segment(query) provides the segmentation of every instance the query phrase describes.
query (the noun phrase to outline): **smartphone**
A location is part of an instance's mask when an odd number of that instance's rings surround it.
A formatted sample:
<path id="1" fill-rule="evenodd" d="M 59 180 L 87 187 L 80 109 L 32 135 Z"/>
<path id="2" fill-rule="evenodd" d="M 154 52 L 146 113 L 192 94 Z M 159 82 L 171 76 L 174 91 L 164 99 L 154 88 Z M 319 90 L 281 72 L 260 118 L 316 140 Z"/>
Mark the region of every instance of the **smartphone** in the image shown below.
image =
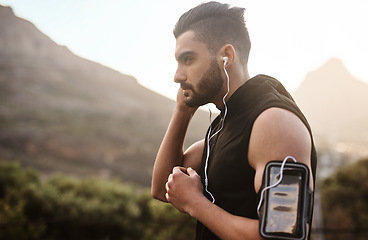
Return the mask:
<path id="1" fill-rule="evenodd" d="M 283 172 L 281 182 L 275 187 L 266 190 L 260 216 L 260 233 L 264 238 L 281 239 L 305 239 L 306 235 L 306 225 L 308 220 L 310 204 L 309 175 L 309 170 L 307 166 L 303 164 L 286 162 Z M 265 187 L 272 185 L 279 181 L 281 175 L 280 171 L 282 162 L 272 161 L 267 164 L 264 174 L 264 181 Z"/>

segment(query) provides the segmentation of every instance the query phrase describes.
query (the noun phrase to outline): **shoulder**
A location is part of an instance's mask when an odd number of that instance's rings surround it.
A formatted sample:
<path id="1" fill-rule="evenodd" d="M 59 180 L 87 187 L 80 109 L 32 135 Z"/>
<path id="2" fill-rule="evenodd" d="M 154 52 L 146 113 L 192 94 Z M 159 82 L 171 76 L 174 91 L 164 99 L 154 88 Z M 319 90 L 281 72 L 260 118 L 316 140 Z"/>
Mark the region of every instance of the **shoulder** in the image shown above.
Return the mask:
<path id="1" fill-rule="evenodd" d="M 257 118 L 254 123 L 251 133 L 248 156 L 249 162 L 252 167 L 257 170 L 257 168 L 263 168 L 268 161 L 275 160 L 281 160 L 290 155 L 296 158 L 300 162 L 310 165 L 310 158 L 312 142 L 310 134 L 306 126 L 298 116 L 287 110 L 280 108 L 273 107 L 262 112 Z"/>

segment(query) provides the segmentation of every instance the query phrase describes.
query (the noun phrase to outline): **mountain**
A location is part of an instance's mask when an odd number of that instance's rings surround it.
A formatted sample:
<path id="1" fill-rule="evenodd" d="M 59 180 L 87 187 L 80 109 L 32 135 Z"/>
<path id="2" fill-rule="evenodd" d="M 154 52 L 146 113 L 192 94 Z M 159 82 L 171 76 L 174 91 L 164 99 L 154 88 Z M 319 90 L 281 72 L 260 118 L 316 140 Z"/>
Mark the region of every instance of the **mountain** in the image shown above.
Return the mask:
<path id="1" fill-rule="evenodd" d="M 11 8 L 0 6 L 0 160 L 15 160 L 26 166 L 34 167 L 46 175 L 57 172 L 66 173 L 77 176 L 95 175 L 103 177 L 119 177 L 126 181 L 131 181 L 147 186 L 150 182 L 154 158 L 167 127 L 175 102 L 143 87 L 132 76 L 128 76 L 97 63 L 78 57 L 65 47 L 57 44 L 39 30 L 31 23 L 15 16 Z M 199 111 L 193 120 L 188 138 L 190 142 L 203 138 L 208 124 L 208 114 Z"/>
<path id="2" fill-rule="evenodd" d="M 327 142 L 334 143 L 341 142 L 368 143 L 368 84 L 365 83 L 353 77 L 348 71 L 341 60 L 334 58 L 328 61 L 322 66 L 314 71 L 308 73 L 305 79 L 293 95 L 296 101 L 304 112 L 310 123 L 317 139 L 321 142 Z"/>
<path id="3" fill-rule="evenodd" d="M 163 137 L 175 103 L 171 100 L 164 97 L 141 86 L 132 76 L 128 76 L 97 63 L 78 57 L 65 47 L 57 44 L 39 30 L 31 23 L 15 16 L 11 8 L 0 6 L 0 160 L 10 160 L 17 161 L 26 166 L 31 166 L 41 171 L 45 176 L 57 172 L 65 173 L 80 177 L 90 175 L 105 177 L 118 177 L 126 181 L 131 181 L 146 186 L 150 184 L 153 162 L 160 143 Z M 368 142 L 368 86 L 351 75 L 340 60 L 332 59 L 308 75 L 293 95 L 311 124 L 318 144 L 324 141 L 331 142 L 345 141 Z M 203 138 L 208 125 L 208 114 L 199 110 L 190 125 L 187 144 Z"/>

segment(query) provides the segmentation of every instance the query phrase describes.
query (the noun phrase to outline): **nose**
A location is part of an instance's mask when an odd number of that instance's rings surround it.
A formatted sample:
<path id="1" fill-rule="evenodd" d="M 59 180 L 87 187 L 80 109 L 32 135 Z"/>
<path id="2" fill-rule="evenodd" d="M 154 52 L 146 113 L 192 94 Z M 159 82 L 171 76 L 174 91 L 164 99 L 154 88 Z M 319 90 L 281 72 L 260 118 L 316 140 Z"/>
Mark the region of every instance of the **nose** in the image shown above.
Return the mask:
<path id="1" fill-rule="evenodd" d="M 184 71 L 184 69 L 179 66 L 178 66 L 177 70 L 174 76 L 174 82 L 178 83 L 182 83 L 182 82 L 186 81 L 186 75 Z"/>

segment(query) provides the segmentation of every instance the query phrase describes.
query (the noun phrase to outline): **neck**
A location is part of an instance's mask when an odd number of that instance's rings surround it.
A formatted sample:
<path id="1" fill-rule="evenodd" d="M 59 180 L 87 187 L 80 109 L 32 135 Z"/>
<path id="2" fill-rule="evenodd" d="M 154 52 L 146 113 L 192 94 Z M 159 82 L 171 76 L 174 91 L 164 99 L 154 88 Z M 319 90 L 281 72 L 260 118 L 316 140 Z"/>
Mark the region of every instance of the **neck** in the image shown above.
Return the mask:
<path id="1" fill-rule="evenodd" d="M 229 91 L 228 93 L 227 84 L 227 79 L 225 75 L 225 77 L 226 81 L 224 85 L 223 91 L 221 91 L 221 92 L 214 102 L 214 103 L 218 109 L 222 109 L 224 107 L 223 98 L 226 94 L 227 92 L 227 95 L 225 99 L 225 102 L 227 102 L 235 91 L 240 87 L 247 81 L 250 79 L 250 78 L 247 67 L 245 65 L 244 69 L 233 69 L 229 67 L 228 71 L 229 79 Z"/>

